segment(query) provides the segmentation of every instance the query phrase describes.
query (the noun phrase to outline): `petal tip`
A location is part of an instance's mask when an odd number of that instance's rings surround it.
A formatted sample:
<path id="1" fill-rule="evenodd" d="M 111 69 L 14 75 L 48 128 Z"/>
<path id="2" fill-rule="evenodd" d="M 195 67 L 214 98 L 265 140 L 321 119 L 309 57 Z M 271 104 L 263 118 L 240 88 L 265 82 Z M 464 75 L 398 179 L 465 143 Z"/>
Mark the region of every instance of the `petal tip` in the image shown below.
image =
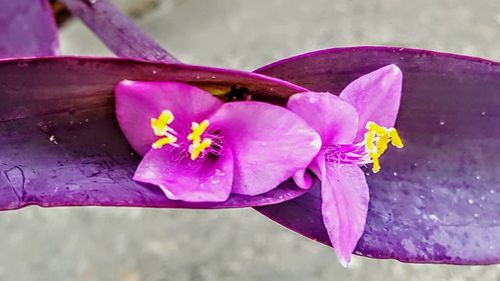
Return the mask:
<path id="1" fill-rule="evenodd" d="M 115 90 L 117 90 L 123 87 L 131 86 L 131 85 L 135 84 L 135 81 L 129 80 L 123 80 L 121 81 L 116 85 Z"/>
<path id="2" fill-rule="evenodd" d="M 318 153 L 322 146 L 322 141 L 320 135 L 314 132 L 314 136 L 313 139 L 310 143 L 311 147 L 313 147 Z"/>
<path id="3" fill-rule="evenodd" d="M 312 185 L 312 178 L 307 173 L 305 169 L 303 170 L 301 170 L 294 174 L 293 177 L 292 177 L 297 186 L 302 189 L 309 189 Z"/>
<path id="4" fill-rule="evenodd" d="M 402 77 L 402 72 L 400 68 L 396 65 L 395 64 L 391 64 L 387 66 L 380 69 L 388 72 L 388 75 L 392 76 L 396 80 L 400 80 Z"/>
<path id="5" fill-rule="evenodd" d="M 168 199 L 175 200 L 179 200 L 179 198 L 177 197 L 171 192 L 163 185 L 158 185 L 158 186 L 163 193 Z"/>
<path id="6" fill-rule="evenodd" d="M 340 264 L 343 268 L 348 268 L 350 261 L 350 257 L 348 258 L 343 257 L 339 256 L 338 259 L 338 260 Z"/>
<path id="7" fill-rule="evenodd" d="M 399 67 L 395 64 L 389 64 L 391 65 L 387 65 L 386 67 L 391 69 L 391 71 L 393 71 L 395 73 L 401 73 L 401 71 Z"/>

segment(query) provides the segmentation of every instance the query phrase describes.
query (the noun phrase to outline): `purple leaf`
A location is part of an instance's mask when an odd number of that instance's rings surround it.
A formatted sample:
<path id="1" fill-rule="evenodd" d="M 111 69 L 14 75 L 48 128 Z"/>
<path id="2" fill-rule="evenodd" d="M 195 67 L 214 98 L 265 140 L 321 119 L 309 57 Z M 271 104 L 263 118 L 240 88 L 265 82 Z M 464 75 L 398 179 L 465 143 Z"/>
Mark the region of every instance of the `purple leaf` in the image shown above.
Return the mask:
<path id="1" fill-rule="evenodd" d="M 367 176 L 371 199 L 365 231 L 357 246 L 356 254 L 377 258 L 392 258 L 405 262 L 463 264 L 491 264 L 500 262 L 500 159 L 500 126 L 500 64 L 482 59 L 417 50 L 381 47 L 356 47 L 325 50 L 306 54 L 280 61 L 260 69 L 256 72 L 283 79 L 314 91 L 329 91 L 337 94 L 351 81 L 384 65 L 395 64 L 402 70 L 404 77 L 401 107 L 396 126 L 405 143 L 405 149 L 388 151 L 383 157 L 384 166 L 379 174 Z M 321 243 L 330 244 L 322 219 L 319 188 L 316 186 L 308 193 L 292 201 L 257 209 L 262 213 L 287 227 Z"/>
<path id="2" fill-rule="evenodd" d="M 168 200 L 157 187 L 137 184 L 131 179 L 140 159 L 130 147 L 120 131 L 115 117 L 113 89 L 118 82 L 125 79 L 149 81 L 159 80 L 184 82 L 201 87 L 228 89 L 235 85 L 246 88 L 255 96 L 271 96 L 284 98 L 291 94 L 305 89 L 286 82 L 256 74 L 196 66 L 140 62 L 123 59 L 99 58 L 73 58 L 58 57 L 54 58 L 0 60 L 0 210 L 14 209 L 33 204 L 46 207 L 59 206 L 123 206 L 189 208 L 222 208 L 266 205 L 285 201 L 303 194 L 304 190 L 297 188 L 290 179 L 276 189 L 258 196 L 233 195 L 228 201 L 220 203 L 186 203 Z"/>
<path id="3" fill-rule="evenodd" d="M 0 58 L 28 57 L 43 56 L 51 56 L 57 54 L 58 46 L 57 31 L 51 8 L 46 0 L 4 0 L 0 2 Z"/>

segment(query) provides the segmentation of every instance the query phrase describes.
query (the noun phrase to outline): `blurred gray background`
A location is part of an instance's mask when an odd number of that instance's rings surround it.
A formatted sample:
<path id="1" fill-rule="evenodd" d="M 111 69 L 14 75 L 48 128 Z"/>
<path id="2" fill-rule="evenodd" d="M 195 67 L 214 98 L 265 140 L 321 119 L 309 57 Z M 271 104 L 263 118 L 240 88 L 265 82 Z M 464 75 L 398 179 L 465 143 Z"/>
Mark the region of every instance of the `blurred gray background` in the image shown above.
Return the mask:
<path id="1" fill-rule="evenodd" d="M 17 211 L 0 213 L 0 280 L 118 280 L 125 281 L 272 280 L 351 280 L 466 281 L 471 280 L 500 281 L 500 265 L 470 267 L 404 264 L 389 260 L 377 260 L 355 257 L 349 269 L 344 269 L 339 266 L 332 250 L 284 229 L 250 209 L 211 211 L 165 210 L 122 208 L 69 208 L 47 209 L 31 207 Z M 132 16 L 139 26 L 184 62 L 250 70 L 278 59 L 308 51 L 338 46 L 359 45 L 393 45 L 437 50 L 500 60 L 500 1 L 496 0 L 309 0 L 255 0 L 115 0 L 121 10 Z M 71 20 L 61 30 L 61 53 L 68 54 L 110 56 L 112 55 L 79 20 Z"/>

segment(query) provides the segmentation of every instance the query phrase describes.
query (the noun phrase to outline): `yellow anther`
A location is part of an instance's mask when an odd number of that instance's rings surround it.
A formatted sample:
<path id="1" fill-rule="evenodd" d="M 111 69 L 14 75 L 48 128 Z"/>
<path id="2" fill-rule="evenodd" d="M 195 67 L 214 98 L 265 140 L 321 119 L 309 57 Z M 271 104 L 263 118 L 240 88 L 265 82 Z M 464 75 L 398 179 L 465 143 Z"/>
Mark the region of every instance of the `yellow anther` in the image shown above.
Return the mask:
<path id="1" fill-rule="evenodd" d="M 389 132 L 389 133 L 391 140 L 391 144 L 396 147 L 399 148 L 403 148 L 404 146 L 404 145 L 396 129 L 391 129 Z"/>
<path id="2" fill-rule="evenodd" d="M 366 129 L 369 131 L 373 131 L 378 135 L 382 135 L 387 133 L 388 131 L 388 129 L 379 125 L 372 121 L 368 121 L 366 125 Z"/>
<path id="3" fill-rule="evenodd" d="M 201 136 L 205 131 L 209 125 L 209 121 L 207 120 L 205 120 L 200 123 L 194 122 L 193 121 L 191 128 L 192 132 L 187 136 L 187 139 L 193 141 L 193 142 L 197 140 L 200 141 L 201 137 Z"/>
<path id="4" fill-rule="evenodd" d="M 370 120 L 366 125 L 366 129 L 369 131 L 364 134 L 365 140 L 365 150 L 371 158 L 373 164 L 372 171 L 377 174 L 380 170 L 379 158 L 387 149 L 389 143 L 398 148 L 404 147 L 403 143 L 396 129 L 392 128 L 386 128 L 375 123 Z"/>
<path id="5" fill-rule="evenodd" d="M 201 139 L 201 137 L 208 127 L 209 125 L 209 120 L 205 120 L 200 123 L 193 122 L 191 128 L 192 131 L 187 137 L 188 140 L 192 141 L 192 143 L 189 147 L 189 152 L 191 156 L 191 160 L 197 159 L 204 150 L 208 148 L 212 144 L 212 140 L 208 138 Z"/>
<path id="6" fill-rule="evenodd" d="M 172 130 L 168 125 L 172 123 L 174 119 L 174 116 L 170 110 L 165 110 L 163 111 L 162 111 L 158 118 L 152 118 L 151 121 L 151 126 L 156 136 L 163 136 L 168 132 Z"/>
<path id="7" fill-rule="evenodd" d="M 376 150 L 377 156 L 380 156 L 387 150 L 390 139 L 389 134 L 386 133 L 386 134 L 380 136 L 378 140 L 376 142 Z"/>
<path id="8" fill-rule="evenodd" d="M 370 157 L 371 157 L 373 162 L 372 165 L 372 170 L 374 173 L 378 173 L 380 171 L 380 167 L 379 158 L 377 154 L 375 153 L 370 153 Z"/>
<path id="9" fill-rule="evenodd" d="M 175 136 L 168 134 L 166 136 L 159 139 L 152 144 L 152 148 L 156 149 L 160 149 L 165 145 L 169 144 L 174 145 L 177 140 L 177 139 Z"/>
<path id="10" fill-rule="evenodd" d="M 210 139 L 206 138 L 202 141 L 198 140 L 193 141 L 193 144 L 190 145 L 189 150 L 189 151 L 191 155 L 191 160 L 196 160 L 204 150 L 208 148 L 212 143 L 212 141 Z"/>
<path id="11" fill-rule="evenodd" d="M 177 137 L 174 136 L 175 132 L 172 128 L 168 126 L 173 122 L 174 116 L 170 110 L 163 110 L 157 118 L 151 118 L 151 127 L 155 135 L 161 138 L 156 141 L 152 144 L 152 148 L 159 149 L 168 144 L 171 145 L 176 146 Z"/>
<path id="12" fill-rule="evenodd" d="M 366 152 L 370 152 L 375 151 L 376 148 L 374 144 L 375 134 L 375 132 L 373 131 L 369 131 L 364 135 L 365 139 L 365 148 Z"/>

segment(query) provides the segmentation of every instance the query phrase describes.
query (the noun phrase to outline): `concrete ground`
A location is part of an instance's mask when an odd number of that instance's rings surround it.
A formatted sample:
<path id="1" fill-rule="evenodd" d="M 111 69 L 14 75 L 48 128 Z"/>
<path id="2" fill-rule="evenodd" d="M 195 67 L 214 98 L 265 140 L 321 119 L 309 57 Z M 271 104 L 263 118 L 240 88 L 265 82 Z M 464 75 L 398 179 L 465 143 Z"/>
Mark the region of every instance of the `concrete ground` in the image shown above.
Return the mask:
<path id="1" fill-rule="evenodd" d="M 332 250 L 284 229 L 250 209 L 213 211 L 161 210 L 125 208 L 69 208 L 45 209 L 32 207 L 17 211 L 0 213 L 0 280 L 120 280 L 124 281 L 273 280 L 342 280 L 473 281 L 500 281 L 500 266 L 481 266 L 477 267 L 403 264 L 395 261 L 369 259 L 356 257 L 348 270 L 339 267 Z M 335 0 L 258 0 L 254 1 L 236 0 L 115 0 L 122 10 L 130 14 L 143 29 L 184 62 L 250 70 L 278 59 L 307 51 L 338 46 L 359 45 L 393 45 L 430 49 L 484 57 L 500 61 L 500 1 L 496 0 Z M 66 24 L 61 31 L 62 54 L 71 54 L 107 56 L 112 55 L 80 22 L 75 20 Z"/>

